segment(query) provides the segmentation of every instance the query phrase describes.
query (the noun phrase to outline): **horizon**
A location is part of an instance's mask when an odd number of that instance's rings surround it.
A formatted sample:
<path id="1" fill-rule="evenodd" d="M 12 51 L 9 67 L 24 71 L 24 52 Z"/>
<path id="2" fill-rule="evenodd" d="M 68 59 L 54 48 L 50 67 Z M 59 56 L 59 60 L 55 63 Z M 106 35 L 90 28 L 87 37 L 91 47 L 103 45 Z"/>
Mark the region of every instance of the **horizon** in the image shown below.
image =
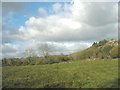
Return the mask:
<path id="1" fill-rule="evenodd" d="M 78 52 L 83 51 L 93 46 L 94 43 L 97 43 L 97 45 L 100 41 L 96 42 L 94 42 L 88 47 L 82 50 L 75 51 L 75 53 L 73 50 L 73 52 L 59 53 L 53 51 L 53 53 L 48 56 L 62 55 L 68 55 L 73 54 Z M 18 58 L 19 59 L 31 57 L 44 57 L 44 55 L 37 55 L 36 52 L 35 54 L 33 50 L 34 55 L 32 56 L 26 56 L 28 55 L 21 57 L 3 57 L 1 60 L 13 58 L 17 58 L 16 59 Z M 119 40 L 115 39 L 111 38 L 113 39 L 103 39 L 109 41 L 114 40 L 118 42 L 119 44 Z M 102 39 L 101 41 L 103 41 Z"/>

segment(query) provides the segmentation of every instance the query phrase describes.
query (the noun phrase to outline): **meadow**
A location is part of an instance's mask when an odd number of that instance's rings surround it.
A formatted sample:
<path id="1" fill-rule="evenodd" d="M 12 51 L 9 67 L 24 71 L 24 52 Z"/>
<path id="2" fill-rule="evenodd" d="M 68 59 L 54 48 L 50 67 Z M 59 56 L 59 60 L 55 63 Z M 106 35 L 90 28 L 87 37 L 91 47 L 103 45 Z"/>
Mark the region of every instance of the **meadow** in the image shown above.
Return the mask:
<path id="1" fill-rule="evenodd" d="M 67 62 L 56 63 L 52 64 L 40 65 L 35 65 L 17 66 L 4 66 L 2 69 L 3 77 L 3 88 L 117 88 L 118 86 L 118 59 L 97 59 L 95 60 L 89 59 L 87 60 L 75 60 Z"/>

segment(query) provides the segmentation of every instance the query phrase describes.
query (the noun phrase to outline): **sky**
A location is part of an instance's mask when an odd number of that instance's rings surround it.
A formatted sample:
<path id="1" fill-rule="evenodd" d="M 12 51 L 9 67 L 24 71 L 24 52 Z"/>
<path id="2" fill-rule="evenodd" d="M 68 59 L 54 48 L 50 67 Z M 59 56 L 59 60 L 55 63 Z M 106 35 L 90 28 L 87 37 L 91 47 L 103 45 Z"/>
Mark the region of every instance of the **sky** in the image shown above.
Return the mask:
<path id="1" fill-rule="evenodd" d="M 93 42 L 97 42 L 104 39 L 113 39 L 111 38 L 117 39 L 118 37 L 118 3 L 116 2 L 80 2 L 79 0 L 75 0 L 71 2 L 3 2 L 2 5 L 2 44 L 1 42 L 2 50 L 2 57 L 23 57 L 25 56 L 25 52 L 26 50 L 33 49 L 36 54 L 39 55 L 38 50 L 39 46 L 43 43 L 47 43 L 55 46 L 55 53 L 60 53 L 67 54 L 82 50 L 91 46 Z M 0 35 L 1 37 L 1 32 Z"/>

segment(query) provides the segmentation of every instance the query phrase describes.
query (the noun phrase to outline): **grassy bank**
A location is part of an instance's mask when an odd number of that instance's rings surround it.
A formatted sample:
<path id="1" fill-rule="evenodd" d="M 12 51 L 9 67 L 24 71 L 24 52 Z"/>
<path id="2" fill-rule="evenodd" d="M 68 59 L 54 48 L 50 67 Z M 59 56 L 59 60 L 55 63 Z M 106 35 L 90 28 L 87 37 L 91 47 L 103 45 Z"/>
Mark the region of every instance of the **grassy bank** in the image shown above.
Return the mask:
<path id="1" fill-rule="evenodd" d="M 18 66 L 7 66 L 3 67 L 3 87 L 8 88 L 6 87 L 13 88 L 18 88 L 22 87 L 23 88 L 106 88 L 117 87 L 118 73 L 118 59 L 113 59 L 111 60 L 81 60 L 83 61 L 78 60 L 66 62 L 57 63 L 55 64 L 40 65 L 36 65 Z"/>

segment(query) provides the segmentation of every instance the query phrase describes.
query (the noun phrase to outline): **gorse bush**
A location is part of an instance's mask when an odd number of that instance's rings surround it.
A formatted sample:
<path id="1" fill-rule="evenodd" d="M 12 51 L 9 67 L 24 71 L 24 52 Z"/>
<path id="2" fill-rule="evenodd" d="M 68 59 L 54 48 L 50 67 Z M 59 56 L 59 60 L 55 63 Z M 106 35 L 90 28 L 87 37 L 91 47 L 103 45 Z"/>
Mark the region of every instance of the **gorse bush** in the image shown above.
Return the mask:
<path id="1" fill-rule="evenodd" d="M 118 50 L 118 46 L 115 46 L 115 48 L 114 46 L 110 52 L 111 57 L 114 58 L 120 58 L 120 54 Z"/>

